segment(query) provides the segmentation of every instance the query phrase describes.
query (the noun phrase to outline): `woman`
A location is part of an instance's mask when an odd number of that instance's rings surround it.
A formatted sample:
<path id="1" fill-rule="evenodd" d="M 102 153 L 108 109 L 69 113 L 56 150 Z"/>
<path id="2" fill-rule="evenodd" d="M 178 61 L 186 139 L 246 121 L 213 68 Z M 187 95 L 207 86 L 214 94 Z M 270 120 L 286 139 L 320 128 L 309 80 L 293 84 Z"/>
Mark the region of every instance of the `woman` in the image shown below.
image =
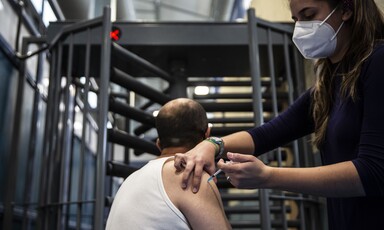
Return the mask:
<path id="1" fill-rule="evenodd" d="M 186 187 L 186 182 L 193 170 L 193 183 L 194 191 L 198 191 L 203 168 L 211 174 L 215 171 L 214 157 L 219 151 L 228 152 L 227 157 L 235 164 L 225 164 L 222 159 L 217 164 L 226 174 L 231 183 L 238 188 L 269 188 L 317 195 L 327 197 L 329 229 L 377 229 L 384 224 L 384 105 L 382 101 L 384 97 L 384 44 L 381 40 L 384 36 L 384 20 L 374 0 L 289 0 L 292 17 L 296 23 L 293 35 L 293 41 L 304 57 L 317 60 L 315 67 L 317 77 L 315 85 L 306 92 L 280 116 L 261 126 L 245 132 L 238 132 L 222 138 L 224 143 L 223 148 L 211 143 L 221 143 L 214 140 L 204 141 L 184 155 L 176 155 L 175 168 L 185 167 L 182 186 Z M 314 132 L 314 143 L 322 154 L 323 166 L 311 168 L 276 168 L 267 166 L 255 157 L 272 149 Z M 238 153 L 252 154 L 256 156 L 238 154 Z"/>

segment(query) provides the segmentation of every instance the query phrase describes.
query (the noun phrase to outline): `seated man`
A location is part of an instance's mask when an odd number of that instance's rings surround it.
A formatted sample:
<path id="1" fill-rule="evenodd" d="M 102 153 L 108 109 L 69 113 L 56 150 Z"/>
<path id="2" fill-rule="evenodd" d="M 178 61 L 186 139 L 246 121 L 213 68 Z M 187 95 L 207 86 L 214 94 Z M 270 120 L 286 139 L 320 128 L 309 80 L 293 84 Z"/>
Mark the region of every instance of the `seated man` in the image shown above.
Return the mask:
<path id="1" fill-rule="evenodd" d="M 107 222 L 106 230 L 125 229 L 227 229 L 232 229 L 224 213 L 220 194 L 216 185 L 213 181 L 207 182 L 209 175 L 204 173 L 200 189 L 195 195 L 190 187 L 184 190 L 180 187 L 182 172 L 177 172 L 174 166 L 173 157 L 175 153 L 187 152 L 208 136 L 210 131 L 205 110 L 199 103 L 189 99 L 176 99 L 169 102 L 162 107 L 156 118 L 156 126 L 158 134 L 157 145 L 161 151 L 161 155 L 157 159 L 149 161 L 145 166 L 131 175 L 123 182 L 116 195 L 111 208 Z"/>

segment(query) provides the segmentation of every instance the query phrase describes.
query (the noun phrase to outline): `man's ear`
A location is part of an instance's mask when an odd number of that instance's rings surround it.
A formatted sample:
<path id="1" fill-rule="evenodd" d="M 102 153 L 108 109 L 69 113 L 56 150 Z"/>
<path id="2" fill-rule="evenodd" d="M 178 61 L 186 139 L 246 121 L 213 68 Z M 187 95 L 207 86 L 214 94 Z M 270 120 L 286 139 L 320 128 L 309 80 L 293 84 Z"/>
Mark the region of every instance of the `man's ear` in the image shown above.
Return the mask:
<path id="1" fill-rule="evenodd" d="M 211 126 L 209 124 L 205 133 L 205 138 L 208 138 L 210 135 L 211 130 Z"/>
<path id="2" fill-rule="evenodd" d="M 160 141 L 160 140 L 158 137 L 156 140 L 156 144 L 157 148 L 161 151 L 162 150 L 160 146 L 161 146 Z"/>

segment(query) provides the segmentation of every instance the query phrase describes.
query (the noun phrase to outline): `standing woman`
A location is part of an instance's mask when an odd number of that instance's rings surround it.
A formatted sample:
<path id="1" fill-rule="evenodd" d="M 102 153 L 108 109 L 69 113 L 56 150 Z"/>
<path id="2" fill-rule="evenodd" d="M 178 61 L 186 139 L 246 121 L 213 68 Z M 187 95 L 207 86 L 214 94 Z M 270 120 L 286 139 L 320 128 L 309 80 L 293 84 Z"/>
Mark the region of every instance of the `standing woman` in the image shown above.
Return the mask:
<path id="1" fill-rule="evenodd" d="M 215 167 L 214 156 L 225 155 L 236 164 L 225 164 L 222 159 L 217 164 L 226 174 L 231 183 L 238 188 L 269 188 L 310 194 L 327 197 L 329 229 L 376 229 L 384 227 L 384 42 L 384 22 L 382 14 L 373 0 L 289 0 L 293 20 L 296 22 L 292 40 L 305 58 L 316 59 L 315 70 L 317 77 L 315 85 L 302 95 L 281 115 L 259 127 L 229 135 L 222 138 L 209 138 L 185 154 L 178 154 L 175 160 L 175 167 L 180 170 L 184 169 L 182 187 L 185 188 L 189 177 L 193 176 L 194 193 L 199 189 L 203 169 L 213 174 Z M 265 165 L 255 157 L 310 133 L 314 133 L 313 142 L 321 153 L 323 166 L 307 168 L 278 168 Z"/>

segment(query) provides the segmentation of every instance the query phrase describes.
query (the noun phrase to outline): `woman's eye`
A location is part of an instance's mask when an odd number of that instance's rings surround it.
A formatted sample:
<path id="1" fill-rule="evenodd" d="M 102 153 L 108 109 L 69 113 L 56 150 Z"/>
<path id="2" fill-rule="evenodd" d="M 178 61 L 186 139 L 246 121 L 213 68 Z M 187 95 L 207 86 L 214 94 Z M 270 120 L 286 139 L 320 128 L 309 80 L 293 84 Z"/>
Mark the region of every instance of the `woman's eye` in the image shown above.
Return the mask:
<path id="1" fill-rule="evenodd" d="M 311 15 L 304 15 L 303 19 L 304 17 L 304 20 L 310 20 L 314 18 L 314 14 L 309 14 Z"/>

